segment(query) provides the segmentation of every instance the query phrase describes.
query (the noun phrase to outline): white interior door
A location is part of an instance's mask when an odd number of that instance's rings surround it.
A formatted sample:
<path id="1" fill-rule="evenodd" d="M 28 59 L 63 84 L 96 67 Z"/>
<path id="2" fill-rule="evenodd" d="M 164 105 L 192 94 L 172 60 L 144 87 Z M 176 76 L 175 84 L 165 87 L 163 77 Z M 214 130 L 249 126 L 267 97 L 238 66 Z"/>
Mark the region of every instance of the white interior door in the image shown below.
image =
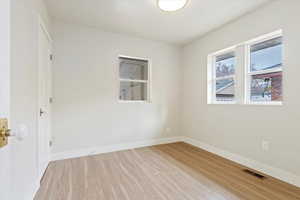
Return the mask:
<path id="1" fill-rule="evenodd" d="M 9 119 L 10 103 L 10 86 L 9 88 L 10 82 L 10 0 L 0 0 L 0 25 L 1 29 L 0 34 L 0 118 L 5 118 Z M 10 187 L 11 185 L 10 181 L 12 176 L 11 175 L 11 156 L 10 145 L 6 146 L 7 147 L 0 148 L 0 200 L 7 200 L 11 199 L 10 196 L 10 192 L 12 191 Z"/>
<path id="2" fill-rule="evenodd" d="M 51 89 L 51 40 L 45 28 L 41 22 L 39 30 L 39 105 L 38 138 L 38 149 L 39 171 L 39 175 L 41 179 L 50 161 L 50 140 L 51 138 L 50 133 L 51 111 L 50 105 Z"/>

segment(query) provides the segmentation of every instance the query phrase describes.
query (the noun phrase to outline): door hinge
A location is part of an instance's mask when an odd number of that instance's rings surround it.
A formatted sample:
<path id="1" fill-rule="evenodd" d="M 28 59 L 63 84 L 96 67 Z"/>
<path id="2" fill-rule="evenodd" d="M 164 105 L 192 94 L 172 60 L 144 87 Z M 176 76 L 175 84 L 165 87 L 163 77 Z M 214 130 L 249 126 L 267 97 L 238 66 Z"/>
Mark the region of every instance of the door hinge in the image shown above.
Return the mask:
<path id="1" fill-rule="evenodd" d="M 51 55 L 49 56 L 51 61 L 53 61 L 53 54 L 49 54 Z"/>
<path id="2" fill-rule="evenodd" d="M 50 96 L 49 101 L 50 104 L 53 103 L 53 98 L 51 97 Z"/>
<path id="3" fill-rule="evenodd" d="M 44 116 L 42 115 L 46 113 L 42 110 L 42 109 L 41 107 L 39 113 L 40 117 Z"/>

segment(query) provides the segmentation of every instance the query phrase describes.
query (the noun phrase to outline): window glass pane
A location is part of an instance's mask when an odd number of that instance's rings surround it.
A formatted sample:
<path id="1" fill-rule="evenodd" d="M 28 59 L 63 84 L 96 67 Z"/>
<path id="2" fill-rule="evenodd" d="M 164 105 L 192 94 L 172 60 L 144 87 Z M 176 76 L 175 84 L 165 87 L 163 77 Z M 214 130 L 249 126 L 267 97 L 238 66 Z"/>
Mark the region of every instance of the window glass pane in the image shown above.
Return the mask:
<path id="1" fill-rule="evenodd" d="M 251 78 L 251 101 L 256 102 L 263 102 L 278 101 L 282 101 L 282 72 L 274 72 L 276 73 L 261 74 L 257 75 L 253 75 Z"/>
<path id="2" fill-rule="evenodd" d="M 234 79 L 230 78 L 231 79 L 227 79 L 217 80 L 216 83 L 216 100 L 219 101 L 233 101 L 235 96 L 235 86 Z"/>
<path id="3" fill-rule="evenodd" d="M 139 101 L 143 101 L 147 100 L 147 83 L 131 82 L 120 81 L 120 92 L 119 96 L 120 100 L 124 100 L 128 101 L 130 100 Z"/>
<path id="4" fill-rule="evenodd" d="M 147 80 L 148 78 L 148 61 L 142 60 L 138 60 L 126 58 L 120 58 L 120 78 L 122 79 L 141 80 Z"/>
<path id="5" fill-rule="evenodd" d="M 282 66 L 282 37 L 280 37 L 260 43 L 251 46 L 251 71 L 255 71 L 271 69 Z"/>
<path id="6" fill-rule="evenodd" d="M 229 53 L 217 56 L 216 59 L 215 67 L 216 69 L 216 77 L 222 77 L 232 75 L 235 73 L 235 64 L 236 60 L 235 57 L 235 53 L 233 52 L 231 52 Z"/>

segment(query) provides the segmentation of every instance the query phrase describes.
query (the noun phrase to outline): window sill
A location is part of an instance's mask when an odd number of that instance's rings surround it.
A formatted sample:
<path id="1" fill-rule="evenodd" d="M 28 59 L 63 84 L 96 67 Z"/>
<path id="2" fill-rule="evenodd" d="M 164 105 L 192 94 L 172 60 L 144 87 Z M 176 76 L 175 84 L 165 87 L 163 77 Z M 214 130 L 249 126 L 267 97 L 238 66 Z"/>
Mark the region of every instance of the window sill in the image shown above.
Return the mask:
<path id="1" fill-rule="evenodd" d="M 237 105 L 237 102 L 212 102 L 210 103 L 206 103 L 209 105 Z"/>
<path id="2" fill-rule="evenodd" d="M 248 106 L 283 106 L 283 102 L 255 102 L 245 103 L 229 102 L 215 102 L 211 103 L 207 103 L 207 105 L 231 105 Z"/>
<path id="3" fill-rule="evenodd" d="M 147 100 L 148 101 L 131 101 L 127 100 L 129 101 L 125 100 L 120 100 L 117 102 L 122 103 L 139 103 L 144 104 L 145 103 L 146 104 L 151 103 L 151 102 Z"/>
<path id="4" fill-rule="evenodd" d="M 257 106 L 283 106 L 283 102 L 249 102 L 244 105 Z"/>

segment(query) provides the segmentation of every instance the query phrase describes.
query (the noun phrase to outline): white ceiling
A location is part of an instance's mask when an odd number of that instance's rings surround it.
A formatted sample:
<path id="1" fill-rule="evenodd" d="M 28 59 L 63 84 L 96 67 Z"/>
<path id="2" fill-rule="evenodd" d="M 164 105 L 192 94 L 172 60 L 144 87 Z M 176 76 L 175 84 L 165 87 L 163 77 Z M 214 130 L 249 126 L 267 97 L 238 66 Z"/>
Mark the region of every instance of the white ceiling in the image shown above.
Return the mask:
<path id="1" fill-rule="evenodd" d="M 235 19 L 244 14 L 272 0 L 190 0 L 187 6 L 182 10 L 172 13 L 164 12 L 157 8 L 156 3 L 157 0 L 45 0 L 51 16 L 56 19 L 66 21 L 64 22 L 78 23 L 101 28 L 102 30 L 133 35 L 144 38 L 176 44 L 184 44 L 230 21 Z"/>

